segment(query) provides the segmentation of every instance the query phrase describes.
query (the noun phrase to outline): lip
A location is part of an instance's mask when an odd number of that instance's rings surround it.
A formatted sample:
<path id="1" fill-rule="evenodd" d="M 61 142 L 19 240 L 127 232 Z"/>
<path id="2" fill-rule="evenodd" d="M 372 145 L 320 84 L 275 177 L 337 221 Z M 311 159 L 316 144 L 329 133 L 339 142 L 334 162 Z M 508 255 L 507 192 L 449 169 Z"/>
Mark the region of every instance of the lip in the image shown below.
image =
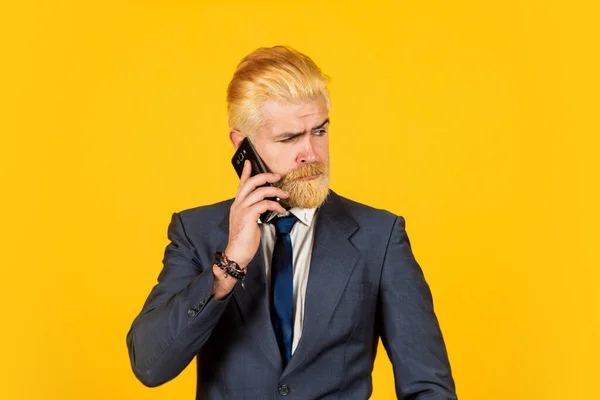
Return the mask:
<path id="1" fill-rule="evenodd" d="M 320 175 L 312 175 L 308 176 L 296 179 L 299 181 L 306 181 L 315 179 Z"/>

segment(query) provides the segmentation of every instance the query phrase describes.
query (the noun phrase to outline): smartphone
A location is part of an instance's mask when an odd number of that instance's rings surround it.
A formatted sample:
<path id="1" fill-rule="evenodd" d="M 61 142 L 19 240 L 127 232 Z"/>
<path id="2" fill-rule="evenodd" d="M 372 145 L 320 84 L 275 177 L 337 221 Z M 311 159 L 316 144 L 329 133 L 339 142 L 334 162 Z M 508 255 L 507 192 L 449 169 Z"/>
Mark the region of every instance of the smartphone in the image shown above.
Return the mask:
<path id="1" fill-rule="evenodd" d="M 235 170 L 239 177 L 241 177 L 245 160 L 250 160 L 252 168 L 251 176 L 253 176 L 261 173 L 270 172 L 247 137 L 242 142 L 232 158 L 232 163 Z M 260 215 L 260 222 L 265 223 L 278 213 L 274 211 L 268 210 L 264 213 Z M 270 200 L 280 202 L 280 198 L 266 198 L 266 200 Z M 273 186 L 271 183 L 267 182 L 264 186 Z"/>

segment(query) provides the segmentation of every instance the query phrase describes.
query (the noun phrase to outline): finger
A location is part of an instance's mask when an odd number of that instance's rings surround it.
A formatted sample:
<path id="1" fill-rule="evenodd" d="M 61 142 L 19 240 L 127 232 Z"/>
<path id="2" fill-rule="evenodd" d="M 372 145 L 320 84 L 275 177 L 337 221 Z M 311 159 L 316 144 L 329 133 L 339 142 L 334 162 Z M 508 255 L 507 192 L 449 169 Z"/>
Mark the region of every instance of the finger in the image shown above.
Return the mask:
<path id="1" fill-rule="evenodd" d="M 241 204 L 242 207 L 251 207 L 252 205 L 270 197 L 287 198 L 289 197 L 289 193 L 279 188 L 271 186 L 267 186 L 263 187 L 260 187 L 252 192 L 245 198 Z"/>
<path id="2" fill-rule="evenodd" d="M 253 220 L 257 219 L 260 215 L 268 210 L 277 212 L 279 214 L 284 214 L 286 211 L 280 204 L 274 201 L 268 200 L 263 200 L 250 207 L 250 211 L 253 216 Z"/>
<path id="3" fill-rule="evenodd" d="M 249 160 L 244 160 L 244 163 L 241 175 L 240 176 L 240 181 L 238 187 L 238 194 L 246 182 L 250 177 L 252 172 L 252 168 L 251 163 Z"/>
<path id="4" fill-rule="evenodd" d="M 272 183 L 276 182 L 280 179 L 279 175 L 271 173 L 263 173 L 256 175 L 249 178 L 244 183 L 242 187 L 241 185 L 238 194 L 238 198 L 242 201 L 252 192 L 257 188 L 266 184 L 267 183 Z"/>

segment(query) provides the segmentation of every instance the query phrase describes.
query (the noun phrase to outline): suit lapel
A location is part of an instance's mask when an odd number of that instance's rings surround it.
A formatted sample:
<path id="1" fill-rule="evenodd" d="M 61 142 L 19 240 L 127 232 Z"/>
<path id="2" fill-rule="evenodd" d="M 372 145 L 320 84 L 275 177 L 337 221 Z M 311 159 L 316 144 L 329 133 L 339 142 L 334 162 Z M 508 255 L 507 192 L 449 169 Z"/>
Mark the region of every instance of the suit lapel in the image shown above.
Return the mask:
<path id="1" fill-rule="evenodd" d="M 272 364 L 277 368 L 281 368 L 282 362 L 276 338 L 271 324 L 266 279 L 264 259 L 262 249 L 262 239 L 257 251 L 253 259 L 248 266 L 245 282 L 245 289 L 238 285 L 234 288 L 233 295 L 241 313 L 243 323 L 247 326 L 250 335 L 254 337 L 262 351 Z M 227 239 L 229 229 L 229 215 L 227 213 L 220 226 L 225 233 Z M 227 244 L 226 238 L 220 248 L 224 249 Z"/>
<path id="2" fill-rule="evenodd" d="M 351 236 L 358 228 L 358 224 L 347 212 L 338 195 L 331 191 L 326 201 L 321 207 L 317 215 L 315 233 L 305 300 L 304 323 L 301 339 L 289 363 L 283 372 L 283 376 L 287 375 L 303 361 L 310 352 L 327 325 L 354 269 L 359 253 L 349 240 Z"/>

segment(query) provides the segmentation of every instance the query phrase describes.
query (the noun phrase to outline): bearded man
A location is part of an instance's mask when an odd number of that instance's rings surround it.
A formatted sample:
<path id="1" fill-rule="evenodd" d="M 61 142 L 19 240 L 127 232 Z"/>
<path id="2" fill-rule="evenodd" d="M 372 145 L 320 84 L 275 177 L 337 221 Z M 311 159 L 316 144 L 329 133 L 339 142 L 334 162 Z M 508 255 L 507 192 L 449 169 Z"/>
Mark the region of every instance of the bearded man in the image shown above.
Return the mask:
<path id="1" fill-rule="evenodd" d="M 310 58 L 290 48 L 280 46 L 257 49 L 239 63 L 227 92 L 230 139 L 236 150 L 247 136 L 270 171 L 252 176 L 250 162 L 246 160 L 235 199 L 174 213 L 168 232 L 170 243 L 166 248 L 162 273 L 126 337 L 134 375 L 147 386 L 158 386 L 176 377 L 196 356 L 197 362 L 197 399 L 263 399 L 285 397 L 293 399 L 368 399 L 372 392 L 371 374 L 380 337 L 394 368 L 396 396 L 402 399 L 457 399 L 444 341 L 433 309 L 431 292 L 412 253 L 403 217 L 349 200 L 329 190 L 329 100 L 326 77 Z M 277 215 L 264 223 L 258 218 L 266 211 L 275 211 Z"/>

